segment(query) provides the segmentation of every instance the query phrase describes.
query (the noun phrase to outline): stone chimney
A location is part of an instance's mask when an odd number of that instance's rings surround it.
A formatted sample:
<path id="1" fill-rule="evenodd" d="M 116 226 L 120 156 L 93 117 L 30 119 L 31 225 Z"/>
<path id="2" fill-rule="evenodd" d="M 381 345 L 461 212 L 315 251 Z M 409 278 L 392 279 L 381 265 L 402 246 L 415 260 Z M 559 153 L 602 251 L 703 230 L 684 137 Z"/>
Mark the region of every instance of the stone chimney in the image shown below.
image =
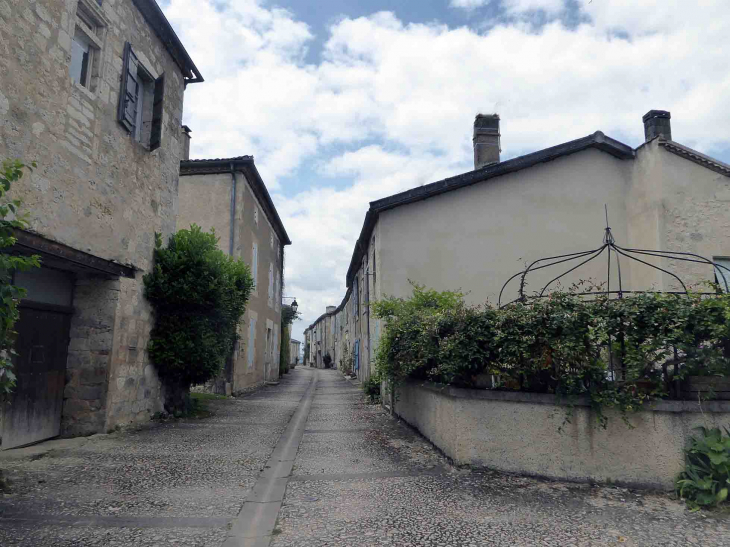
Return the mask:
<path id="1" fill-rule="evenodd" d="M 671 131 L 671 126 L 670 122 L 671 116 L 670 112 L 661 110 L 651 110 L 643 116 L 645 136 L 645 141 L 648 142 L 661 135 L 668 140 L 672 140 Z"/>
<path id="2" fill-rule="evenodd" d="M 487 165 L 499 162 L 501 149 L 500 144 L 500 133 L 499 126 L 500 118 L 498 114 L 486 115 L 482 114 L 478 114 L 475 119 L 474 124 L 473 142 L 474 152 L 474 168 L 478 169 Z"/>
<path id="3" fill-rule="evenodd" d="M 188 126 L 184 125 L 181 127 L 182 133 L 182 155 L 181 160 L 190 160 L 190 152 L 191 130 Z"/>

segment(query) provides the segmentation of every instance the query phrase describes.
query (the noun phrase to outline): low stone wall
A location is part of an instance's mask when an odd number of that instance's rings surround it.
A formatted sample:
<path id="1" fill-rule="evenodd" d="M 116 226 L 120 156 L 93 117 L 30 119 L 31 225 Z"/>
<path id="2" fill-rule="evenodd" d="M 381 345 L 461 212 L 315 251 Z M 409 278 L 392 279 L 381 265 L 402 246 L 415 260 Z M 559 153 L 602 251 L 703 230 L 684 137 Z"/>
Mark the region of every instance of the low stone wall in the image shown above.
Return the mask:
<path id="1" fill-rule="evenodd" d="M 596 425 L 595 414 L 586 402 L 580 402 L 574 408 L 570 423 L 563 426 L 562 433 L 558 432 L 566 417 L 566 406 L 558 403 L 554 395 L 465 389 L 418 383 L 408 383 L 400 388 L 394 412 L 418 430 L 456 463 L 522 474 L 574 481 L 620 484 L 626 486 L 672 489 L 675 477 L 684 467 L 684 450 L 697 427 L 730 426 L 730 402 L 720 401 L 695 402 L 683 401 L 658 401 L 639 412 L 629 414 L 630 428 L 622 421 L 620 413 L 609 411 L 609 427 L 604 430 Z"/>

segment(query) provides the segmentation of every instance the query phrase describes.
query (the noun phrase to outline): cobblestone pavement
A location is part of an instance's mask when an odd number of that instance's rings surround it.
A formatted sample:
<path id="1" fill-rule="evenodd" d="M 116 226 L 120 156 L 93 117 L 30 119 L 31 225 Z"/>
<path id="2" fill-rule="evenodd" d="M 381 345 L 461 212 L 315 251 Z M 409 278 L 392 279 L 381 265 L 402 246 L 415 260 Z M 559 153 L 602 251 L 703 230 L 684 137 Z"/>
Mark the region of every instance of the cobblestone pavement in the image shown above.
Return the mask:
<path id="1" fill-rule="evenodd" d="M 296 369 L 279 384 L 245 398 L 215 402 L 216 417 L 204 420 L 164 424 L 136 431 L 93 438 L 77 448 L 60 449 L 33 461 L 0 461 L 0 467 L 10 472 L 15 494 L 0 500 L 0 545 L 55 546 L 169 546 L 271 545 L 275 547 L 314 546 L 595 546 L 612 545 L 641 546 L 730 545 L 730 518 L 725 515 L 690 513 L 670 496 L 624 489 L 542 481 L 490 472 L 478 472 L 454 468 L 417 434 L 376 407 L 365 404 L 359 389 L 335 371 Z M 281 445 L 280 436 L 299 443 L 283 499 L 277 498 L 278 518 L 267 536 L 255 539 L 233 534 L 246 512 L 244 501 L 254 495 Z M 290 419 L 307 398 L 308 411 L 299 436 L 285 433 Z"/>
<path id="2" fill-rule="evenodd" d="M 225 539 L 230 521 L 234 519 L 295 410 L 309 382 L 309 374 L 288 374 L 278 386 L 270 386 L 246 397 L 211 401 L 210 408 L 216 413 L 212 418 L 152 424 L 138 430 L 75 440 L 69 446 L 38 454 L 34 459 L 12 459 L 14 451 L 0 452 L 0 465 L 12 482 L 12 495 L 0 498 L 0 546 L 133 546 L 137 547 L 178 545 L 187 547 L 220 546 Z"/>

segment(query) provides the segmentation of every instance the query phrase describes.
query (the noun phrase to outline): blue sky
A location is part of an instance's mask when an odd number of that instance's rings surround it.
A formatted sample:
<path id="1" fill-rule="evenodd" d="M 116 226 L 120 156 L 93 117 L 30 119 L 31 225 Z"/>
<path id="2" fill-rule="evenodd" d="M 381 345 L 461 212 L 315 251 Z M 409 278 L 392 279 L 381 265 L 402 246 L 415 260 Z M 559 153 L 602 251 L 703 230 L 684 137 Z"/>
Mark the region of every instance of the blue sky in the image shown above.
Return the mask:
<path id="1" fill-rule="evenodd" d="M 730 19 L 727 15 L 727 0 L 701 0 L 701 5 L 679 0 L 406 0 L 163 0 L 160 4 L 207 81 L 186 90 L 184 121 L 193 129 L 192 156 L 199 158 L 253 154 L 294 244 L 287 250 L 286 293 L 297 297 L 304 317 L 295 330 L 295 337 L 330 304 L 339 304 L 344 292 L 345 274 L 369 201 L 471 169 L 471 125 L 476 112 L 500 113 L 504 159 L 578 138 L 598 130 L 635 147 L 643 141 L 642 115 L 652 108 L 672 111 L 673 139 L 730 163 Z"/>

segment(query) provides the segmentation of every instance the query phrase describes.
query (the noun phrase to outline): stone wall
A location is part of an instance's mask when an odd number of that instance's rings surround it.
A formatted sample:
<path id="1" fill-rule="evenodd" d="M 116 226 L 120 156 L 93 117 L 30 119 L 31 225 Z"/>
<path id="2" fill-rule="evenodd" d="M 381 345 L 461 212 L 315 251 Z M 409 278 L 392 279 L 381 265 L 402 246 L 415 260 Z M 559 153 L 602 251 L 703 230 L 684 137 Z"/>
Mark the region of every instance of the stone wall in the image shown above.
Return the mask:
<path id="1" fill-rule="evenodd" d="M 595 415 L 586 403 L 579 403 L 574 409 L 570 424 L 564 424 L 567 407 L 557 403 L 554 395 L 462 389 L 409 382 L 399 390 L 394 412 L 418 430 L 457 464 L 571 481 L 607 483 L 672 490 L 674 479 L 684 467 L 683 451 L 696 427 L 730 426 L 730 403 L 717 401 L 706 402 L 660 401 L 645 410 L 628 415 L 633 428 L 629 428 L 618 413 L 609 412 L 609 426 L 604 430 L 597 427 Z"/>
<path id="2" fill-rule="evenodd" d="M 107 378 L 112 352 L 115 317 L 120 298 L 120 281 L 80 276 L 76 280 L 73 304 L 75 312 L 71 319 L 70 340 L 68 353 L 62 424 L 62 430 L 65 434 L 80 435 L 101 431 L 105 426 L 105 412 L 107 400 Z"/>
<path id="3" fill-rule="evenodd" d="M 98 278 L 80 278 L 73 327 L 63 424 L 66 433 L 85 433 L 147 418 L 160 407 L 160 386 L 145 351 L 151 325 L 150 310 L 143 296 L 142 274 L 151 268 L 155 231 L 165 239 L 174 231 L 176 221 L 184 85 L 182 73 L 164 45 L 131 0 L 104 0 L 101 9 L 95 0 L 82 0 L 105 25 L 93 90 L 75 83 L 68 77 L 78 0 L 0 0 L 0 158 L 19 158 L 28 163 L 35 160 L 37 167 L 12 193 L 24 200 L 32 230 L 50 239 L 101 258 L 132 266 L 137 272 L 136 278 L 118 280 L 113 290 L 109 282 Z M 139 60 L 154 78 L 165 74 L 165 91 L 161 147 L 153 152 L 133 139 L 116 118 L 125 43 L 130 42 Z M 106 388 L 99 385 L 105 367 Z"/>

